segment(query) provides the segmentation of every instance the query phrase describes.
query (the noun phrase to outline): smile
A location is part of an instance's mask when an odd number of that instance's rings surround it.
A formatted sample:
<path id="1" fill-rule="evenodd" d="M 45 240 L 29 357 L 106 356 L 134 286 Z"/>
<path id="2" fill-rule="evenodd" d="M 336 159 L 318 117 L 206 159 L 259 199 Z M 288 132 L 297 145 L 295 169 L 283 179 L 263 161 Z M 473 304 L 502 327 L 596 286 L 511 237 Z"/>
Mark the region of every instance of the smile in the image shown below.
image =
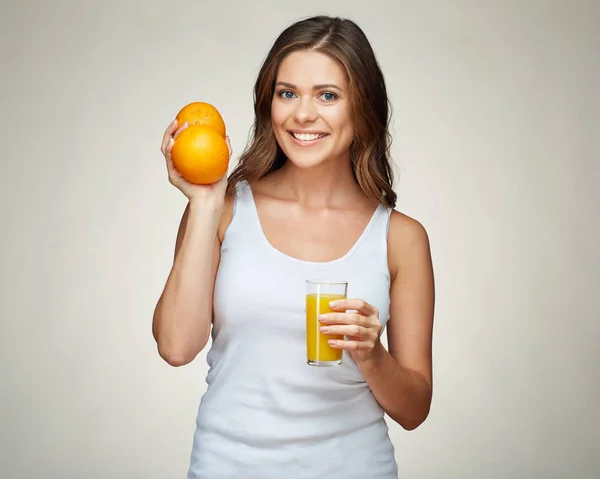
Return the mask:
<path id="1" fill-rule="evenodd" d="M 315 144 L 315 143 L 329 135 L 326 133 L 303 133 L 293 132 L 289 131 L 290 135 L 295 139 L 295 143 L 303 145 Z"/>

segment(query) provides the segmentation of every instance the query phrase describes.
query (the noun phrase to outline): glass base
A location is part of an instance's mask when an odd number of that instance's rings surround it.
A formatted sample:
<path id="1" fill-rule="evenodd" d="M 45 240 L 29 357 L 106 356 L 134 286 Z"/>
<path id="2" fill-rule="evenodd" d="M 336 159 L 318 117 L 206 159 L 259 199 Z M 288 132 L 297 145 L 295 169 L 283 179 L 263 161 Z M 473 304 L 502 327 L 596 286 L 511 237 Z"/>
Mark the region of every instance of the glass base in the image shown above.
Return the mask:
<path id="1" fill-rule="evenodd" d="M 323 361 L 307 359 L 307 364 L 311 366 L 323 367 L 338 366 L 342 364 L 341 358 L 340 360 L 328 361 Z"/>

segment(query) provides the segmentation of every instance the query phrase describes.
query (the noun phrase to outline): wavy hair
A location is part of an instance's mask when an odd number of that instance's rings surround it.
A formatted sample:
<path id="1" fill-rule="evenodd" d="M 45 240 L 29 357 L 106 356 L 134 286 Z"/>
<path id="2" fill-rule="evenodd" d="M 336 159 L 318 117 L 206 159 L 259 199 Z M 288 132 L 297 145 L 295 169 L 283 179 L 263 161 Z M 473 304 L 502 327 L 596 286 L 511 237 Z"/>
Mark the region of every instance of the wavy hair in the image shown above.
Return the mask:
<path id="1" fill-rule="evenodd" d="M 395 207 L 396 195 L 393 189 L 393 172 L 389 154 L 391 139 L 388 129 L 390 118 L 390 106 L 383 74 L 368 39 L 358 25 L 351 20 L 326 16 L 317 16 L 296 22 L 285 29 L 275 41 L 260 69 L 254 88 L 254 106 L 255 118 L 249 142 L 229 178 L 228 193 L 232 194 L 237 183 L 244 180 L 251 182 L 257 180 L 282 167 L 287 160 L 276 140 L 271 121 L 271 105 L 279 66 L 285 57 L 295 51 L 309 50 L 324 53 L 341 64 L 348 78 L 351 109 L 355 135 L 350 151 L 353 175 L 366 196 L 388 207 Z"/>

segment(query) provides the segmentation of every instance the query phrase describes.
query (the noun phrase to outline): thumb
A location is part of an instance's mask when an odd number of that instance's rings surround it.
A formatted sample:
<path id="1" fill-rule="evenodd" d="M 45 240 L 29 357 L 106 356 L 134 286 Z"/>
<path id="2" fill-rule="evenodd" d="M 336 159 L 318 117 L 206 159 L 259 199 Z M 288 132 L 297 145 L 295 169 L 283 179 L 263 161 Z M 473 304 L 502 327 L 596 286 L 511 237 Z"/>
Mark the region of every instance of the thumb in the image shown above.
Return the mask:
<path id="1" fill-rule="evenodd" d="M 229 154 L 230 159 L 233 153 L 229 136 L 226 136 L 226 143 L 228 148 Z"/>

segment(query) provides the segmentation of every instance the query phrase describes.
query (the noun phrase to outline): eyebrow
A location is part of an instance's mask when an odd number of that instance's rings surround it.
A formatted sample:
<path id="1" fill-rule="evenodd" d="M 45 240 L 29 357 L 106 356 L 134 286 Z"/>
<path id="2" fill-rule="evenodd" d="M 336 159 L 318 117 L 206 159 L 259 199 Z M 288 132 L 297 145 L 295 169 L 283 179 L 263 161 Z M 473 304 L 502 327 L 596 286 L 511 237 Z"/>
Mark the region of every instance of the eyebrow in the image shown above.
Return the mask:
<path id="1" fill-rule="evenodd" d="M 341 88 L 334 84 L 322 84 L 318 85 L 314 85 L 313 90 L 319 90 L 329 88 L 336 89 L 340 91 L 344 91 Z M 284 82 L 277 82 L 276 86 L 283 86 L 292 89 L 297 89 L 297 86 L 290 83 Z"/>

